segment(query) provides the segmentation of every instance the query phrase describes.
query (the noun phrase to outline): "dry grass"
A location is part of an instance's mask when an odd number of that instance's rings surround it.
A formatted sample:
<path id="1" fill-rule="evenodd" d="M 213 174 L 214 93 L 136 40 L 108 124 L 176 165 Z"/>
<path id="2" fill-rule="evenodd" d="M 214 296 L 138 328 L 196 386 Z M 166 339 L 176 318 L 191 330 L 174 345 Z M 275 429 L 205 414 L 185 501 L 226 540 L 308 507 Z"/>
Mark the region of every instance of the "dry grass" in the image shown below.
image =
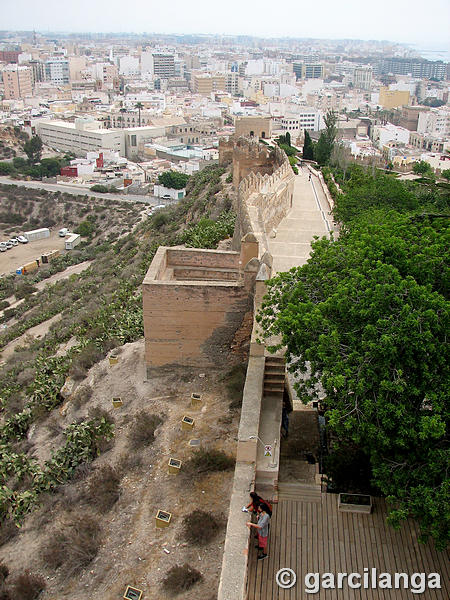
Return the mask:
<path id="1" fill-rule="evenodd" d="M 90 385 L 82 385 L 76 390 L 71 399 L 71 402 L 76 411 L 83 405 L 87 403 L 91 398 L 93 394 L 93 391 Z"/>
<path id="2" fill-rule="evenodd" d="M 202 546 L 207 544 L 213 540 L 217 535 L 224 523 L 223 519 L 218 519 L 214 514 L 200 510 L 196 510 L 183 518 L 183 533 L 186 540 L 192 544 Z"/>
<path id="3" fill-rule="evenodd" d="M 177 565 L 171 568 L 166 575 L 162 583 L 164 589 L 172 595 L 177 595 L 190 589 L 198 582 L 202 579 L 201 573 L 186 563 L 181 566 Z"/>
<path id="4" fill-rule="evenodd" d="M 229 470 L 233 468 L 235 464 L 235 459 L 220 450 L 204 448 L 199 448 L 193 455 L 190 460 L 185 463 L 184 470 L 188 475 Z"/>
<path id="5" fill-rule="evenodd" d="M 120 485 L 121 479 L 117 471 L 109 465 L 103 465 L 95 469 L 88 482 L 86 500 L 97 510 L 103 513 L 110 510 L 120 496 Z"/>
<path id="6" fill-rule="evenodd" d="M 9 519 L 5 519 L 1 521 L 0 530 L 0 546 L 8 542 L 18 535 L 19 531 L 20 531 L 14 523 L 14 522 Z"/>
<path id="7" fill-rule="evenodd" d="M 15 578 L 11 586 L 10 596 L 12 600 L 36 600 L 39 596 L 41 592 L 45 589 L 46 585 L 44 578 L 37 574 L 31 573 L 30 571 L 26 571 Z"/>
<path id="8" fill-rule="evenodd" d="M 81 520 L 78 515 L 68 515 L 50 534 L 46 542 L 42 548 L 42 558 L 46 566 L 54 569 L 61 568 L 65 576 L 69 577 L 83 570 L 96 556 L 100 546 L 100 539 L 101 529 L 95 517 L 85 514 Z"/>
<path id="9" fill-rule="evenodd" d="M 133 450 L 139 449 L 151 445 L 155 439 L 155 432 L 157 428 L 163 421 L 161 416 L 154 414 L 150 414 L 144 411 L 140 411 L 134 418 L 129 427 L 128 437 L 129 445 Z"/>

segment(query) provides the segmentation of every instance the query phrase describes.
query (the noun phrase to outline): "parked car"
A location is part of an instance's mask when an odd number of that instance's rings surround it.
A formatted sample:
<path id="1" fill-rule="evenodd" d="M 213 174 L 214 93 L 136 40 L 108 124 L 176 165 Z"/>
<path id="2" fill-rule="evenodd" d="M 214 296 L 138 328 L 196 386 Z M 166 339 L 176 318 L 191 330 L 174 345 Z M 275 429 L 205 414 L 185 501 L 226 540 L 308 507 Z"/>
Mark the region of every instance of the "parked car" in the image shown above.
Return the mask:
<path id="1" fill-rule="evenodd" d="M 19 238 L 17 238 L 20 243 L 24 244 L 28 243 L 28 239 L 25 236 L 21 235 L 19 236 L 17 237 Z"/>
<path id="2" fill-rule="evenodd" d="M 5 244 L 7 249 L 11 249 L 13 246 L 13 244 L 9 241 L 5 242 Z"/>
<path id="3" fill-rule="evenodd" d="M 0 245 L 0 252 L 5 252 L 7 249 L 6 244 L 5 242 L 1 242 Z"/>
<path id="4" fill-rule="evenodd" d="M 18 238 L 12 238 L 8 241 L 14 246 L 17 246 L 19 243 L 17 239 Z"/>
<path id="5" fill-rule="evenodd" d="M 65 237 L 67 235 L 68 231 L 68 229 L 67 228 L 63 228 L 61 229 L 60 229 L 58 233 L 59 237 Z"/>

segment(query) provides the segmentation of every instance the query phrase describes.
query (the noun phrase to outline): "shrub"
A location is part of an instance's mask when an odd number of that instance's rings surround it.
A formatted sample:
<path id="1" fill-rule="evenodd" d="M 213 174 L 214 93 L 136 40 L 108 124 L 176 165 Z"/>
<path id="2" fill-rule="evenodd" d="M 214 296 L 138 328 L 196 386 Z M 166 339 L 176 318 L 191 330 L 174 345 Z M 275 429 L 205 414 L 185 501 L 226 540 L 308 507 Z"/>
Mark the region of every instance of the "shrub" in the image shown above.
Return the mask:
<path id="1" fill-rule="evenodd" d="M 5 581 L 9 574 L 9 569 L 4 563 L 0 563 L 0 584 Z"/>
<path id="2" fill-rule="evenodd" d="M 84 515 L 82 519 L 77 516 L 69 517 L 53 530 L 42 548 L 42 556 L 43 560 L 48 567 L 55 569 L 61 567 L 66 576 L 70 576 L 80 571 L 90 563 L 97 555 L 100 545 L 100 536 L 101 530 L 100 526 L 95 518 L 89 515 Z"/>
<path id="3" fill-rule="evenodd" d="M 28 296 L 37 291 L 37 288 L 33 286 L 30 282 L 23 282 L 19 284 L 18 284 L 15 291 L 15 297 L 18 299 L 26 298 Z"/>
<path id="4" fill-rule="evenodd" d="M 184 517 L 183 522 L 183 533 L 187 541 L 196 545 L 206 545 L 216 537 L 221 527 L 222 523 L 214 514 L 200 510 L 196 510 L 192 513 Z"/>
<path id="5" fill-rule="evenodd" d="M 228 185 L 229 184 L 233 182 L 233 174 L 231 173 L 229 173 L 226 178 L 225 181 Z"/>
<path id="6" fill-rule="evenodd" d="M 11 597 L 20 600 L 33 600 L 37 599 L 41 592 L 45 589 L 46 585 L 44 578 L 27 570 L 22 574 L 16 577 L 12 585 L 12 592 Z"/>
<path id="7" fill-rule="evenodd" d="M 99 184 L 96 184 L 92 186 L 91 185 L 90 190 L 99 193 L 107 193 L 109 190 L 107 186 Z"/>
<path id="8" fill-rule="evenodd" d="M 74 407 L 76 409 L 85 404 L 91 399 L 93 392 L 91 386 L 87 385 L 81 385 L 75 392 L 72 398 L 72 404 Z"/>
<path id="9" fill-rule="evenodd" d="M 94 343 L 89 343 L 83 349 L 73 360 L 70 372 L 75 379 L 82 379 L 93 365 L 103 359 L 104 355 Z"/>
<path id="10" fill-rule="evenodd" d="M 2 519 L 0 529 L 0 546 L 8 542 L 12 539 L 17 536 L 20 531 L 13 521 L 7 518 L 6 519 Z"/>
<path id="11" fill-rule="evenodd" d="M 190 589 L 203 578 L 200 572 L 189 565 L 186 563 L 181 566 L 177 565 L 171 568 L 167 573 L 162 583 L 165 590 L 174 595 L 179 594 Z"/>
<path id="12" fill-rule="evenodd" d="M 88 492 L 87 499 L 89 503 L 101 512 L 105 512 L 111 509 L 120 496 L 120 477 L 116 470 L 109 465 L 104 465 L 95 469 L 88 483 Z"/>
<path id="13" fill-rule="evenodd" d="M 155 429 L 162 423 L 162 419 L 159 415 L 153 414 L 149 414 L 144 411 L 141 411 L 135 416 L 133 421 L 130 426 L 128 437 L 130 445 L 133 449 L 136 449 L 151 445 L 155 439 Z"/>
<path id="14" fill-rule="evenodd" d="M 0 162 L 0 175 L 8 175 L 12 174 L 15 170 L 13 164 L 6 162 Z"/>
<path id="15" fill-rule="evenodd" d="M 194 472 L 197 473 L 223 471 L 233 468 L 235 463 L 234 459 L 220 450 L 201 448 L 195 452 L 190 460 L 185 464 L 185 472 L 190 473 Z"/>

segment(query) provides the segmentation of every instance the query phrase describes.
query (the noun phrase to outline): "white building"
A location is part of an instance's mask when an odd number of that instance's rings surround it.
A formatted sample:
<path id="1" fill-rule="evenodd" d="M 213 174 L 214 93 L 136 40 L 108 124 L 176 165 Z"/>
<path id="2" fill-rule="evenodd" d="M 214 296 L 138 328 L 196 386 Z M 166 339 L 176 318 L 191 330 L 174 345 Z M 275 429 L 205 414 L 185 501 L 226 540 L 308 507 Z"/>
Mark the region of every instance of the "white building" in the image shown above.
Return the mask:
<path id="1" fill-rule="evenodd" d="M 420 112 L 417 128 L 418 133 L 429 134 L 440 137 L 446 137 L 450 136 L 450 108 L 443 108 L 441 109 L 432 109 L 429 111 Z"/>
<path id="2" fill-rule="evenodd" d="M 282 130 L 287 131 L 293 136 L 296 137 L 304 131 L 305 129 L 309 131 L 319 131 L 321 128 L 321 116 L 320 112 L 313 109 L 307 109 L 301 110 L 294 114 L 287 114 L 279 120 Z"/>
<path id="3" fill-rule="evenodd" d="M 135 57 L 129 56 L 125 56 L 119 59 L 119 70 L 120 74 L 127 76 L 139 76 L 140 70 L 139 59 Z"/>
<path id="4" fill-rule="evenodd" d="M 62 56 L 56 56 L 50 58 L 46 60 L 44 66 L 45 80 L 50 82 L 55 85 L 65 85 L 69 84 L 69 63 L 68 59 Z"/>
<path id="5" fill-rule="evenodd" d="M 75 119 L 75 123 L 71 123 L 57 120 L 41 120 L 36 122 L 36 132 L 42 138 L 43 143 L 58 151 L 69 152 L 84 156 L 86 152 L 90 152 L 99 150 L 103 148 L 109 150 L 118 151 L 122 156 L 125 148 L 123 131 L 102 128 L 100 123 L 91 119 L 80 119 Z"/>
<path id="6" fill-rule="evenodd" d="M 384 145 L 391 141 L 397 142 L 401 144 L 409 144 L 410 131 L 402 127 L 396 126 L 388 122 L 386 125 L 374 125 L 372 132 L 372 140 L 381 150 Z"/>

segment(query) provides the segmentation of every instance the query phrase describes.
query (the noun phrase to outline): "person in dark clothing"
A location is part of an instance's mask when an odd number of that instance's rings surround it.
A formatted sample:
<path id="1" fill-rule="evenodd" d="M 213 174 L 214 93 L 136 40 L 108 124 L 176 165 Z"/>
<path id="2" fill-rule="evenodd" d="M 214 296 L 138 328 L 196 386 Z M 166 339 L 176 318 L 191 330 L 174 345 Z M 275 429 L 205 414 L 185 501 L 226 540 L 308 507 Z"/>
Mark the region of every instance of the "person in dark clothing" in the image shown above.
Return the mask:
<path id="1" fill-rule="evenodd" d="M 266 501 L 255 492 L 250 492 L 251 501 L 246 507 L 246 509 L 254 514 L 257 514 L 258 508 L 260 506 L 264 506 L 264 509 L 271 518 L 272 514 L 272 508 L 268 502 Z"/>

